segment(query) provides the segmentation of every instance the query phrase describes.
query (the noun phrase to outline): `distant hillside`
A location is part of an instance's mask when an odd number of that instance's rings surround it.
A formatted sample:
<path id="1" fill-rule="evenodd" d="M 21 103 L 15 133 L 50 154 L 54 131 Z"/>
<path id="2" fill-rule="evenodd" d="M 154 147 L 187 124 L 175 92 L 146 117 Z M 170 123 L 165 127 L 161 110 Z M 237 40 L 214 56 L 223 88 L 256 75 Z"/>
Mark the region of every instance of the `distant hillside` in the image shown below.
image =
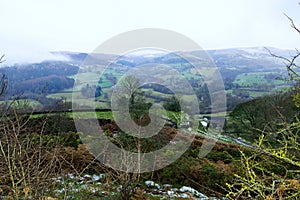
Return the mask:
<path id="1" fill-rule="evenodd" d="M 110 67 L 108 74 L 102 74 L 100 87 L 103 89 L 102 96 L 98 101 L 105 102 L 109 102 L 110 89 L 123 74 L 132 67 L 150 63 L 155 64 L 165 64 L 171 66 L 186 78 L 198 93 L 200 99 L 207 95 L 202 94 L 203 89 L 200 83 L 199 74 L 194 74 L 196 73 L 192 66 L 183 58 L 179 57 L 176 52 L 163 54 L 141 54 L 121 56 L 102 54 L 90 54 L 79 52 L 56 51 L 58 52 L 50 52 L 56 57 L 64 57 L 64 60 L 49 60 L 38 63 L 25 64 L 23 65 L 18 64 L 11 66 L 6 66 L 3 62 L 0 69 L 0 73 L 5 74 L 9 83 L 6 99 L 14 96 L 30 98 L 34 99 L 42 93 L 45 98 L 49 94 L 60 93 L 52 96 L 64 97 L 65 93 L 70 93 L 74 83 L 74 79 L 82 63 L 83 63 L 87 57 L 89 61 L 84 72 L 87 80 L 92 79 L 100 79 L 99 74 L 95 74 L 91 71 L 95 66 Z M 239 98 L 245 99 L 260 96 L 281 88 L 288 87 L 287 83 L 283 81 L 286 76 L 286 71 L 283 61 L 271 56 L 266 48 L 260 47 L 253 47 L 249 48 L 238 48 L 210 50 L 206 51 L 219 69 L 224 82 L 225 87 L 230 99 L 235 98 L 234 102 L 240 102 Z M 295 51 L 272 48 L 267 48 L 273 53 L 280 56 L 289 57 Z M 152 94 L 148 91 L 148 95 L 159 100 L 163 99 L 159 88 L 155 88 L 156 93 Z M 193 51 L 191 52 L 185 52 L 185 56 L 200 56 L 204 51 Z M 201 65 L 201 61 L 197 64 Z M 71 95 L 67 94 L 68 98 Z"/>

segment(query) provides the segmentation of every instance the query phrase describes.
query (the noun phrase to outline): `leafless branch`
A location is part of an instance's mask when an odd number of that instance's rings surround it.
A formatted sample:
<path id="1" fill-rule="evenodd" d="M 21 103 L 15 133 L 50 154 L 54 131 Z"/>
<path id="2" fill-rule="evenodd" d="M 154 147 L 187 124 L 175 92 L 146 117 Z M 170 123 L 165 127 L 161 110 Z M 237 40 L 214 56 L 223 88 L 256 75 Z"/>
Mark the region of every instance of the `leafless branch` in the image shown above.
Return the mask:
<path id="1" fill-rule="evenodd" d="M 295 24 L 292 18 L 291 18 L 286 14 L 284 14 L 289 20 L 291 23 L 291 27 L 294 29 L 300 34 L 300 30 Z"/>
<path id="2" fill-rule="evenodd" d="M 282 56 L 277 55 L 273 53 L 268 48 L 264 48 L 269 52 L 269 54 L 272 56 L 276 58 L 278 58 L 288 63 L 286 65 L 288 72 L 291 72 L 293 76 L 298 77 L 300 77 L 300 75 L 293 69 L 295 68 L 299 68 L 299 67 L 295 62 L 298 57 L 300 57 L 300 53 L 299 50 L 296 49 L 296 54 L 290 58 L 289 58 Z"/>
<path id="3" fill-rule="evenodd" d="M 4 60 L 3 59 L 5 55 L 3 54 L 0 58 L 0 63 L 2 63 L 6 61 Z"/>

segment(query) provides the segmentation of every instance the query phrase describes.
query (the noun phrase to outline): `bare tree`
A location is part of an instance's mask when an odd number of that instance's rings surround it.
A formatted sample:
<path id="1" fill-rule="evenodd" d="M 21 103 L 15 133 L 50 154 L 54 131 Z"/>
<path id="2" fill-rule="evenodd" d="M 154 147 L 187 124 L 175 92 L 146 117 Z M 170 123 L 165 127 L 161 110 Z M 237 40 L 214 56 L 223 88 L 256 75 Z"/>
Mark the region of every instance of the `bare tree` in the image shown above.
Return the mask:
<path id="1" fill-rule="evenodd" d="M 7 79 L 5 75 L 3 73 L 0 78 L 0 96 L 2 96 L 6 89 L 7 85 Z M 0 64 L 4 62 L 6 60 L 2 59 L 5 57 L 4 56 L 3 54 L 0 58 Z"/>

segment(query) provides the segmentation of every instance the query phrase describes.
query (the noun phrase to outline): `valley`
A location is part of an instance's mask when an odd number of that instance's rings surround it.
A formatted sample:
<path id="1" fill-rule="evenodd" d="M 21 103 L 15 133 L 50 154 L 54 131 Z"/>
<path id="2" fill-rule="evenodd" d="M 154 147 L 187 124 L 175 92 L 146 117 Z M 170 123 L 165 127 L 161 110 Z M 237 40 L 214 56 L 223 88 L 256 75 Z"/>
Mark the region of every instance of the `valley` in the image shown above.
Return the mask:
<path id="1" fill-rule="evenodd" d="M 189 82 L 200 101 L 200 109 L 203 112 L 210 112 L 206 109 L 209 96 L 201 75 L 195 68 L 184 61 L 171 54 L 155 57 L 156 56 L 122 57 L 114 65 L 106 66 L 104 65 L 111 56 L 100 55 L 103 65 L 98 65 L 84 70 L 80 70 L 80 74 L 77 74 L 81 64 L 88 55 L 81 53 L 55 52 L 55 54 L 60 54 L 67 57 L 69 61 L 46 61 L 41 63 L 29 64 L 22 66 L 13 66 L 0 68 L 0 73 L 5 74 L 8 80 L 9 85 L 7 91 L 6 98 L 15 98 L 39 101 L 41 105 L 46 107 L 60 100 L 71 102 L 72 94 L 80 93 L 83 88 L 87 86 L 88 82 L 100 87 L 102 93 L 96 97 L 96 108 L 110 108 L 110 100 L 113 86 L 118 82 L 123 75 L 135 65 L 143 65 L 144 63 L 163 64 L 167 65 L 174 69 Z M 283 90 L 291 85 L 287 80 L 287 74 L 285 69 L 280 61 L 270 55 L 268 51 L 262 48 L 250 48 L 246 49 L 236 49 L 212 50 L 206 51 L 216 65 L 222 77 L 227 95 L 227 111 L 232 110 L 238 103 L 274 92 L 279 90 Z M 172 97 L 172 93 L 160 87 L 154 87 L 148 85 L 142 88 L 146 96 L 150 97 L 155 101 L 162 101 Z M 286 55 L 292 51 L 287 50 L 271 49 L 276 52 Z M 76 77 L 80 78 L 80 83 L 73 87 L 75 82 Z M 198 52 L 189 52 L 189 55 L 197 56 Z"/>
<path id="2" fill-rule="evenodd" d="M 277 169 L 280 164 L 287 166 L 288 181 L 294 177 L 294 172 L 290 172 L 288 168 L 297 169 L 297 164 L 281 160 L 283 152 L 287 146 L 285 137 L 294 138 L 296 148 L 298 139 L 298 108 L 294 103 L 294 97 L 291 89 L 295 84 L 289 78 L 283 63 L 269 54 L 264 48 L 248 48 L 242 49 L 211 50 L 207 51 L 220 73 L 224 85 L 221 89 L 224 98 L 216 98 L 218 103 L 226 105 L 213 111 L 211 95 L 217 95 L 220 89 L 212 90 L 212 79 L 206 79 L 207 75 L 214 78 L 215 70 L 200 70 L 174 53 L 159 55 L 122 56 L 115 62 L 109 62 L 113 55 L 100 55 L 88 65 L 82 65 L 88 55 L 82 53 L 60 52 L 54 53 L 69 57 L 64 61 L 47 61 L 19 66 L 5 66 L 0 69 L 0 73 L 4 74 L 2 82 L 6 84 L 5 93 L 1 96 L 0 107 L 2 112 L 0 152 L 2 174 L 0 195 L 10 196 L 11 187 L 24 189 L 14 196 L 40 195 L 49 196 L 59 199 L 68 197 L 77 198 L 104 199 L 130 197 L 140 199 L 154 199 L 168 198 L 175 199 L 188 198 L 193 199 L 197 197 L 222 199 L 233 196 L 233 190 L 240 187 L 238 180 L 247 181 L 241 178 L 249 168 L 247 162 L 259 162 L 263 169 L 275 171 L 277 176 L 283 176 L 282 171 Z M 144 156 L 165 146 L 187 145 L 189 136 L 194 138 L 185 151 L 166 167 L 146 173 L 133 173 L 116 170 L 104 165 L 101 161 L 115 162 L 121 157 L 110 151 L 98 154 L 92 152 L 93 148 L 106 147 L 108 142 L 129 152 Z M 132 122 L 143 128 L 155 121 L 164 120 L 159 132 L 150 137 L 141 138 L 128 134 L 117 123 L 116 114 L 120 114 L 120 119 L 130 130 Z M 179 150 L 170 148 L 154 159 L 158 165 L 167 163 L 167 159 L 177 155 Z M 128 105 L 129 118 L 123 115 L 122 107 L 113 107 L 114 103 L 118 105 Z M 14 182 L 23 180 L 30 181 L 30 189 Z M 121 156 L 126 169 L 130 155 L 125 154 Z M 132 68 L 146 67 L 151 63 L 145 74 Z M 286 56 L 291 52 L 287 50 L 271 49 Z M 95 122 L 101 127 L 100 134 L 92 129 Z M 191 57 L 204 53 L 195 51 L 184 54 Z M 300 149 L 285 150 L 291 153 L 291 160 L 298 157 L 293 153 Z M 11 163 L 25 172 L 11 171 Z M 261 176 L 259 169 L 251 172 L 256 177 Z M 200 60 L 197 65 L 207 65 L 207 60 Z M 87 129 L 78 129 L 78 123 L 86 125 Z M 163 80 L 163 84 L 154 83 L 150 80 Z M 103 135 L 107 140 L 105 144 L 99 140 Z M 140 73 L 141 80 L 136 79 L 132 76 Z M 262 144 L 266 149 L 267 153 L 261 152 Z M 139 80 L 147 82 L 139 87 Z M 280 147 L 278 152 L 272 147 Z M 137 135 L 141 132 L 130 131 Z M 9 151 L 13 147 L 17 151 Z"/>

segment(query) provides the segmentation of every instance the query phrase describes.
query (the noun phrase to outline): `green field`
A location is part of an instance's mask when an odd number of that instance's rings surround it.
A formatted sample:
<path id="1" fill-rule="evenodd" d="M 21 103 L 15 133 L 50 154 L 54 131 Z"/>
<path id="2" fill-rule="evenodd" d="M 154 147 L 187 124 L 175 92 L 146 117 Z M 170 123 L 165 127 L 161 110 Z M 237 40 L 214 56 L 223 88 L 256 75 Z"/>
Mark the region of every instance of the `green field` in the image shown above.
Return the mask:
<path id="1" fill-rule="evenodd" d="M 98 73 L 94 72 L 86 72 L 82 73 L 68 77 L 71 78 L 72 78 L 78 82 L 83 83 L 81 84 L 92 82 L 98 82 L 100 77 L 100 75 Z"/>
<path id="2" fill-rule="evenodd" d="M 0 101 L 0 105 L 4 105 L 11 106 L 18 109 L 22 109 L 28 107 L 34 107 L 41 106 L 40 102 L 36 101 L 37 100 L 25 99 L 21 99 L 19 100 L 12 100 Z"/>
<path id="3" fill-rule="evenodd" d="M 257 97 L 264 96 L 270 94 L 270 92 L 261 92 L 253 91 L 249 91 L 249 95 L 252 97 L 256 98 Z"/>
<path id="4" fill-rule="evenodd" d="M 99 108 L 110 108 L 109 102 L 102 102 L 105 101 L 102 96 L 96 99 L 99 100 L 103 100 L 101 101 L 95 101 L 95 100 L 91 98 L 89 99 L 81 97 L 83 96 L 79 93 L 81 92 L 73 92 L 75 93 L 69 92 L 60 92 L 62 93 L 58 93 L 47 95 L 47 98 L 62 99 L 63 99 L 67 102 L 72 102 L 73 94 L 75 99 L 76 97 L 76 102 L 77 104 L 81 104 L 84 106 Z"/>
<path id="5" fill-rule="evenodd" d="M 113 119 L 113 116 L 111 111 L 105 112 L 100 112 L 96 111 L 98 112 L 77 112 L 67 113 L 67 116 L 71 118 L 77 118 L 86 119 L 90 119 L 96 117 L 98 119 Z"/>
<path id="6" fill-rule="evenodd" d="M 242 87 L 248 87 L 262 85 L 262 84 L 269 85 L 278 85 L 285 84 L 285 82 L 286 81 L 273 79 L 274 80 L 268 81 L 265 77 L 265 75 L 270 74 L 267 72 L 259 72 L 255 73 L 246 73 L 238 74 L 233 82 L 233 83 L 238 85 Z"/>
<path id="7" fill-rule="evenodd" d="M 56 93 L 47 95 L 47 98 L 61 99 L 63 99 L 61 98 L 66 99 L 66 101 L 71 101 L 72 99 L 72 94 L 74 93 L 70 92 L 63 92 L 59 93 Z"/>
<path id="8" fill-rule="evenodd" d="M 183 72 L 182 74 L 184 78 L 189 79 L 191 78 L 198 79 L 200 78 L 200 75 L 194 74 L 196 73 L 187 72 Z"/>
<path id="9" fill-rule="evenodd" d="M 145 92 L 145 94 L 148 94 L 154 97 L 161 98 L 167 98 L 173 96 L 170 94 L 166 94 L 156 91 L 153 90 L 148 88 L 144 88 L 141 90 Z"/>
<path id="10" fill-rule="evenodd" d="M 103 81 L 105 82 L 100 83 L 101 88 L 109 88 L 113 86 L 113 83 L 109 81 L 105 80 L 107 81 Z"/>

